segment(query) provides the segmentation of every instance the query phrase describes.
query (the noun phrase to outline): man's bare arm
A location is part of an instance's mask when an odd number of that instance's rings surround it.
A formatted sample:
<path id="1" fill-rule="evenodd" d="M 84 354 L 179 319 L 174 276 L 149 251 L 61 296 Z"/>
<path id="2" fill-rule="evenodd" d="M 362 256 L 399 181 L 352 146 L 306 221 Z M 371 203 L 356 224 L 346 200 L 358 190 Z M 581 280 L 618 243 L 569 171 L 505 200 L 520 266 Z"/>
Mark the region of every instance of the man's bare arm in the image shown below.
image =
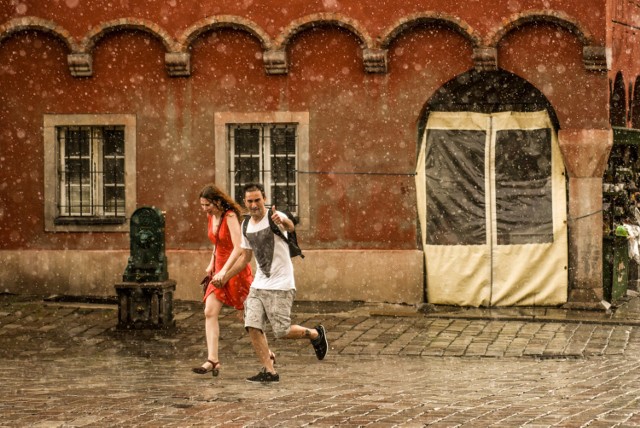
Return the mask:
<path id="1" fill-rule="evenodd" d="M 214 277 L 214 285 L 221 286 L 227 282 L 231 278 L 243 270 L 246 265 L 251 261 L 252 255 L 252 250 L 248 249 L 243 249 L 236 261 L 230 269 L 226 272 L 222 278 Z M 216 278 L 218 280 L 216 283 Z"/>

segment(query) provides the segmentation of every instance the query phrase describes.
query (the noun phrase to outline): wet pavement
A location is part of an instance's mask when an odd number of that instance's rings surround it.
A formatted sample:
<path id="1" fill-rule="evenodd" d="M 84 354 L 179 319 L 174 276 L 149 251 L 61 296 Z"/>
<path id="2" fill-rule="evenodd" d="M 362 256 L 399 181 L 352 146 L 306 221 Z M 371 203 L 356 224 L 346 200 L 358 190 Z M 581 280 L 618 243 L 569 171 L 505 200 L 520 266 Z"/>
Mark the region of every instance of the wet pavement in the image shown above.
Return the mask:
<path id="1" fill-rule="evenodd" d="M 625 427 L 640 426 L 640 299 L 635 295 L 608 311 L 583 311 L 545 308 L 473 309 L 351 303 L 297 302 L 293 322 L 311 327 L 321 321 L 327 328 L 330 347 L 326 360 L 318 362 L 308 341 L 269 340 L 276 354 L 281 381 L 273 385 L 254 385 L 244 380 L 259 370 L 246 333 L 232 311 L 225 310 L 221 319 L 220 357 L 223 366 L 219 378 L 193 374 L 189 369 L 205 360 L 202 306 L 196 302 L 175 302 L 176 328 L 172 331 L 117 331 L 117 305 L 57 301 L 36 296 L 0 296 L 0 427 L 145 426 L 250 426 L 255 427 L 288 426 L 434 426 Z"/>

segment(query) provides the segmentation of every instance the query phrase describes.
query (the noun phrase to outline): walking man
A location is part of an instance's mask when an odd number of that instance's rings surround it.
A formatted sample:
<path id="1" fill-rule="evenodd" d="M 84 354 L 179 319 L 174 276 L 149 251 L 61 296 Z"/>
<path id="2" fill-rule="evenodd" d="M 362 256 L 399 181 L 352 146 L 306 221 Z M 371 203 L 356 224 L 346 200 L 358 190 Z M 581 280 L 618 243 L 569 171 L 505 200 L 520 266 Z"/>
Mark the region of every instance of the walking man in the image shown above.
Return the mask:
<path id="1" fill-rule="evenodd" d="M 276 210 L 274 205 L 270 211 L 266 209 L 264 188 L 262 184 L 252 183 L 244 186 L 244 203 L 250 213 L 250 218 L 246 220 L 246 234 L 242 233 L 241 244 L 242 251 L 237 260 L 228 272 L 222 271 L 214 277 L 214 283 L 224 284 L 249 262 L 254 254 L 258 268 L 245 303 L 245 327 L 249 334 L 252 345 L 263 368 L 257 375 L 247 378 L 248 382 L 266 383 L 279 382 L 279 375 L 274 368 L 275 356 L 270 352 L 265 330 L 268 321 L 276 338 L 293 339 L 306 339 L 310 340 L 318 359 L 322 360 L 327 353 L 328 345 L 325 329 L 322 325 L 311 328 L 291 324 L 291 310 L 295 295 L 295 285 L 293 269 L 287 242 L 274 234 L 270 227 L 269 218 L 285 233 L 294 231 L 294 223 L 283 213 Z"/>

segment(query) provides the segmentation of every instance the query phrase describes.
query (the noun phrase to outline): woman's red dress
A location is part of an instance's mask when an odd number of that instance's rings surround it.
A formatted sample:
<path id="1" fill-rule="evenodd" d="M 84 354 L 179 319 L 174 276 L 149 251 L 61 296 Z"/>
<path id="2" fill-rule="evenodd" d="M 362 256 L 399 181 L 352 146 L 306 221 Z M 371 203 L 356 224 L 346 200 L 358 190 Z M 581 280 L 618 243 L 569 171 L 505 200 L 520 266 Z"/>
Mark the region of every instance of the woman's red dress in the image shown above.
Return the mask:
<path id="1" fill-rule="evenodd" d="M 223 287 L 219 288 L 210 283 L 204 295 L 203 302 L 213 292 L 216 298 L 223 303 L 239 310 L 244 310 L 244 302 L 249 292 L 253 277 L 250 265 L 248 263 L 243 270 L 228 281 Z M 214 273 L 222 269 L 233 251 L 233 244 L 227 222 L 227 213 L 232 211 L 228 211 L 222 215 L 220 227 L 217 228 L 218 236 L 213 228 L 213 217 L 208 215 L 208 236 L 213 245 L 215 245 L 215 260 Z"/>

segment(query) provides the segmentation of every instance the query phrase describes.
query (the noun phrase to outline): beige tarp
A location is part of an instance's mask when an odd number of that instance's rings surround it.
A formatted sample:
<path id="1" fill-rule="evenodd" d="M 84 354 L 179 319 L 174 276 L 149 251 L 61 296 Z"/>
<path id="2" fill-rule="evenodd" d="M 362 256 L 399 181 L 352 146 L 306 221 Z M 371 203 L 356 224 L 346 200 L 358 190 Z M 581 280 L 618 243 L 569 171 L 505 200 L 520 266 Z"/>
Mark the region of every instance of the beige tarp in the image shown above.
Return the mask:
<path id="1" fill-rule="evenodd" d="M 427 274 L 427 296 L 430 303 L 469 306 L 557 305 L 567 301 L 567 250 L 566 195 L 564 168 L 555 132 L 545 111 L 531 113 L 511 112 L 488 114 L 465 112 L 434 112 L 430 114 L 419 154 L 417 169 L 417 183 L 418 203 Z"/>

